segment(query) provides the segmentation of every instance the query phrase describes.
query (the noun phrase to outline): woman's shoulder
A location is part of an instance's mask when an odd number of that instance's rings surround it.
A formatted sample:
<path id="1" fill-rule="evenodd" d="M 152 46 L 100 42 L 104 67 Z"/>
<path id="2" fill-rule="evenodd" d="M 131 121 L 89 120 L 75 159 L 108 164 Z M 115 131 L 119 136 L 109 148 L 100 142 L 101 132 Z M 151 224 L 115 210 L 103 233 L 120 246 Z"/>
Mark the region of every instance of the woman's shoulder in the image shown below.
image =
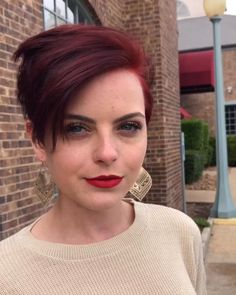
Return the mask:
<path id="1" fill-rule="evenodd" d="M 27 226 L 11 236 L 1 241 L 0 242 L 0 256 L 1 264 L 2 266 L 4 261 L 7 265 L 7 263 L 16 258 L 17 259 L 21 257 L 22 250 L 24 247 L 24 245 L 22 241 L 24 240 L 24 236 L 28 227 L 29 226 Z"/>
<path id="2" fill-rule="evenodd" d="M 3 290 L 10 290 L 15 279 L 21 273 L 23 269 L 30 265 L 30 261 L 29 256 L 30 252 L 26 244 L 27 240 L 25 237 L 29 229 L 28 225 L 11 236 L 5 239 L 0 242 L 0 262 L 1 260 L 0 267 L 0 290 L 1 288 L 0 294 L 6 294 L 11 293 Z"/>
<path id="3" fill-rule="evenodd" d="M 138 203 L 138 206 L 143 208 L 147 215 L 148 216 L 149 226 L 153 228 L 157 228 L 158 230 L 162 229 L 166 231 L 172 232 L 174 231 L 180 234 L 184 235 L 189 234 L 199 239 L 200 233 L 199 229 L 193 219 L 183 212 L 179 210 L 169 207 L 163 205 L 153 204 L 142 203 Z"/>

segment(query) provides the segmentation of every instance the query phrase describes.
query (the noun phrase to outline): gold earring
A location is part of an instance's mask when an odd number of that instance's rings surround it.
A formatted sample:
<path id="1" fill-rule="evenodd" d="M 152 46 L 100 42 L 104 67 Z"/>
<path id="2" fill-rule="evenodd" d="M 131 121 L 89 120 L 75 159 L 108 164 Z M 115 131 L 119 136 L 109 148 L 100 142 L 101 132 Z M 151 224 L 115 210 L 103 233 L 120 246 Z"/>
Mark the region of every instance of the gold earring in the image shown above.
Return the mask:
<path id="1" fill-rule="evenodd" d="M 50 174 L 49 174 L 47 169 L 43 162 L 38 175 L 35 182 L 35 188 L 37 195 L 42 203 L 45 205 L 50 201 L 55 191 L 55 184 L 52 180 Z"/>
<path id="2" fill-rule="evenodd" d="M 139 173 L 138 177 L 136 181 L 132 187 L 129 191 L 132 195 L 140 201 L 144 198 L 150 189 L 152 185 L 152 179 L 149 173 L 142 167 Z"/>

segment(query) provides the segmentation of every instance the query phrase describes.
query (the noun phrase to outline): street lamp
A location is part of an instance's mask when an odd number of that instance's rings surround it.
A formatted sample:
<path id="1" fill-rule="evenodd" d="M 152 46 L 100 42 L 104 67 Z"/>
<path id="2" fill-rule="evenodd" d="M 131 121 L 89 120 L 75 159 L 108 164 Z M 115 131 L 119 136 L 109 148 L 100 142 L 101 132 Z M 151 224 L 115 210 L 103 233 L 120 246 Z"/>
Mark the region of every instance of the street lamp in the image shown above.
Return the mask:
<path id="1" fill-rule="evenodd" d="M 236 208 L 233 202 L 229 186 L 228 175 L 228 165 L 227 146 L 226 139 L 225 116 L 224 91 L 223 82 L 222 56 L 221 49 L 220 25 L 221 17 L 223 15 L 226 8 L 226 0 L 204 0 L 204 9 L 206 14 L 209 18 L 213 24 L 214 44 L 214 52 L 215 74 L 216 110 L 216 153 L 217 175 L 217 183 L 216 198 L 213 206 L 211 210 L 211 216 L 221 218 L 227 218 L 236 217 Z"/>

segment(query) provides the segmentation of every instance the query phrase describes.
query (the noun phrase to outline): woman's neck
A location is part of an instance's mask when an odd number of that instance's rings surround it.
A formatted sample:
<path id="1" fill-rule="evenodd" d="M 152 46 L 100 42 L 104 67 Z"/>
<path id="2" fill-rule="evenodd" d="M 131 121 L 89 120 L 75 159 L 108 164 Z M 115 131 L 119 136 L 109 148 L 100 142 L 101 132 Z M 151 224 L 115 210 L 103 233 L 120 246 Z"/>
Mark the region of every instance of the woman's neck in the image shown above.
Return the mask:
<path id="1" fill-rule="evenodd" d="M 133 222 L 134 218 L 134 212 L 133 205 L 127 202 L 122 201 L 112 208 L 101 211 L 94 211 L 85 209 L 78 206 L 74 206 L 66 205 L 59 199 L 49 212 L 45 214 L 31 230 L 34 236 L 39 239 L 57 243 L 72 244 L 88 244 L 97 242 L 111 238 L 128 229 Z"/>

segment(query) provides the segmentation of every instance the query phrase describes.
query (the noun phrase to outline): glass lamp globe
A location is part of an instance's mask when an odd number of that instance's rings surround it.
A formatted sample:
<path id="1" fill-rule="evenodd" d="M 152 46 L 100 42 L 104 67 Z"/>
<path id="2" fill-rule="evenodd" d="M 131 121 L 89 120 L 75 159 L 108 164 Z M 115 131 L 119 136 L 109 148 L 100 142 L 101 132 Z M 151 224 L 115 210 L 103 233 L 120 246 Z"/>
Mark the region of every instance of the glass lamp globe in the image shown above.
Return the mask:
<path id="1" fill-rule="evenodd" d="M 206 15 L 210 18 L 217 16 L 219 16 L 223 15 L 226 9 L 226 0 L 204 0 L 204 2 L 203 4 Z"/>

